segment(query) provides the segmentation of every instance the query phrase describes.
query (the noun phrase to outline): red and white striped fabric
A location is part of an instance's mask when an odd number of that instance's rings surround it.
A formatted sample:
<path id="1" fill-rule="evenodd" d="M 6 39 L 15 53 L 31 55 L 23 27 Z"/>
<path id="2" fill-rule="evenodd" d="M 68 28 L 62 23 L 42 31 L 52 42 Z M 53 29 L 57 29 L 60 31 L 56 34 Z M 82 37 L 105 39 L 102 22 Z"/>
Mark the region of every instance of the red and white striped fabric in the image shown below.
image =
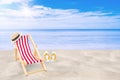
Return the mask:
<path id="1" fill-rule="evenodd" d="M 23 60 L 27 62 L 27 64 L 38 63 L 36 62 L 41 62 L 43 60 L 38 60 L 34 57 L 30 48 L 28 37 L 28 35 L 22 35 L 16 42 L 16 44 L 18 48 L 20 55 L 22 59 Z"/>

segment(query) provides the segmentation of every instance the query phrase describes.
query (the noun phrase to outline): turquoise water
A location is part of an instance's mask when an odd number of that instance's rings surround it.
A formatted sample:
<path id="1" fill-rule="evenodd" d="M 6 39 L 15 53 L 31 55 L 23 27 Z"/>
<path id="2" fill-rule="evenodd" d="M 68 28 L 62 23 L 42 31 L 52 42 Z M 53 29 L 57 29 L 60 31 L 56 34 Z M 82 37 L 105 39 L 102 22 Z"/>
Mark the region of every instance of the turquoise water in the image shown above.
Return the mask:
<path id="1" fill-rule="evenodd" d="M 13 32 L 19 32 L 23 34 L 31 34 L 35 42 L 38 46 L 39 49 L 120 49 L 120 29 L 110 29 L 112 30 L 106 29 L 34 29 L 28 30 L 30 29 L 24 30 L 25 29 L 21 30 L 0 30 L 0 50 L 6 50 L 13 49 L 13 45 L 11 43 L 10 37 Z"/>

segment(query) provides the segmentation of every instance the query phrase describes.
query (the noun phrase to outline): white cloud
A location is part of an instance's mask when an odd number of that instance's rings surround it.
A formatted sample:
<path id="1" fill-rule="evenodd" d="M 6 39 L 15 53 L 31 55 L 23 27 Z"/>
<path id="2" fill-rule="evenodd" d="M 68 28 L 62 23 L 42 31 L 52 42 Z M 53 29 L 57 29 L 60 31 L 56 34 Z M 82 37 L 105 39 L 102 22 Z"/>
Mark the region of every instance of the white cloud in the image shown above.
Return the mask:
<path id="1" fill-rule="evenodd" d="M 2 5 L 7 4 L 18 3 L 25 4 L 26 3 L 27 4 L 32 0 L 0 0 L 0 4 Z"/>
<path id="2" fill-rule="evenodd" d="M 18 9 L 6 8 L 0 9 L 0 28 L 6 29 L 10 28 L 14 29 L 19 28 L 119 28 L 120 24 L 120 16 L 107 16 L 113 14 L 111 13 L 105 13 L 101 11 L 97 11 L 81 12 L 76 9 L 65 9 L 67 10 L 59 9 L 53 9 L 49 7 L 47 7 L 40 5 L 34 5 L 30 7 L 29 4 L 29 2 L 32 0 L 0 0 L 0 5 L 6 5 L 14 3 L 20 3 L 19 7 Z"/>

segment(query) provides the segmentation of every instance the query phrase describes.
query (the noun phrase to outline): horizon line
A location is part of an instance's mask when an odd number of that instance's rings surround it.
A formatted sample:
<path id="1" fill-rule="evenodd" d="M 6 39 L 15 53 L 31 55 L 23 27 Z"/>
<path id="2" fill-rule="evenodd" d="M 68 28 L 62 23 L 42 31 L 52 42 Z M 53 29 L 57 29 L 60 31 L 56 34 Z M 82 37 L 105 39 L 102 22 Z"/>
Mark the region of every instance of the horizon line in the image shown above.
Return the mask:
<path id="1" fill-rule="evenodd" d="M 0 29 L 0 31 L 9 31 L 7 30 L 12 31 L 17 31 L 15 30 L 20 31 L 120 31 L 120 29 Z"/>

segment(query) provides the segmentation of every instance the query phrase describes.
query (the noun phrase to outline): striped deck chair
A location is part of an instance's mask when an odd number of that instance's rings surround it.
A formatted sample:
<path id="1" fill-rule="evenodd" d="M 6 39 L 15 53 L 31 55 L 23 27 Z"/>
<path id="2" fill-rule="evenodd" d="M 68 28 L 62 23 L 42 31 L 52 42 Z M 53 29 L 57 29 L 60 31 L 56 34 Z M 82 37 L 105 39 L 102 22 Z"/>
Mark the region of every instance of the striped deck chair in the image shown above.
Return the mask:
<path id="1" fill-rule="evenodd" d="M 15 51 L 15 56 L 16 60 L 20 60 L 20 62 L 22 66 L 23 70 L 25 74 L 26 75 L 37 72 L 42 71 L 46 71 L 46 67 L 42 59 L 41 58 L 41 57 L 38 51 L 37 47 L 34 42 L 31 36 L 32 35 L 22 35 L 15 43 L 15 48 L 16 46 Z M 26 65 L 33 64 L 34 63 L 38 63 L 39 61 L 40 65 L 41 63 L 42 69 L 37 70 L 33 71 L 29 71 L 29 73 L 26 69 Z M 30 39 L 34 49 L 34 51 L 31 50 L 29 42 L 29 38 Z"/>

